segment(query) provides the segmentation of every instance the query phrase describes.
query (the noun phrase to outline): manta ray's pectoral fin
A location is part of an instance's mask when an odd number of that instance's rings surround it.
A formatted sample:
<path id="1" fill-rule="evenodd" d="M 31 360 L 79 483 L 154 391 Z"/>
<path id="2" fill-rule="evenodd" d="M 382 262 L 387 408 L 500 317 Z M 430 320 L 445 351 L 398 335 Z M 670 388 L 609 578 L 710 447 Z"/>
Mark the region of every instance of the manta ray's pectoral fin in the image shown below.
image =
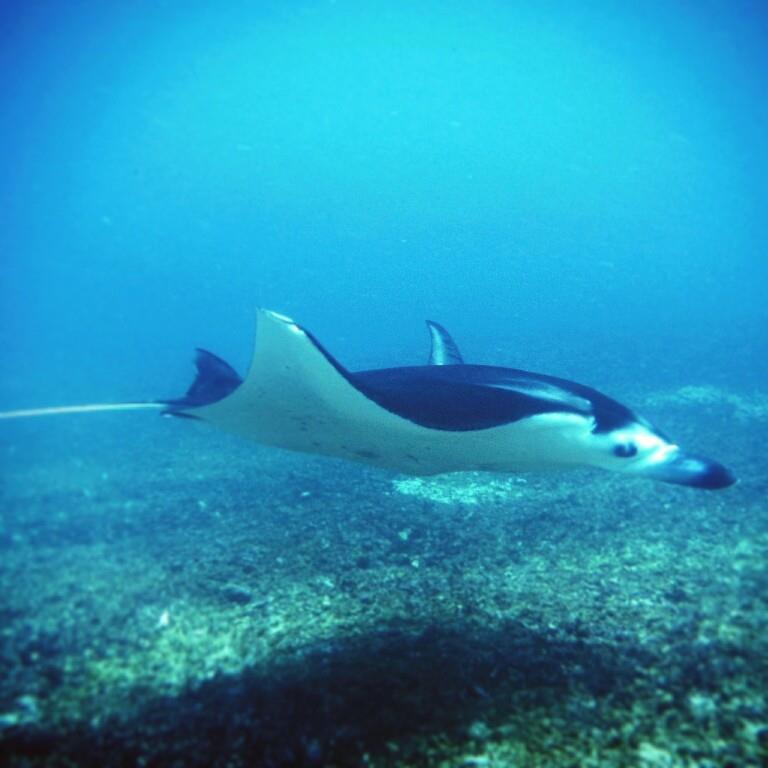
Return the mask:
<path id="1" fill-rule="evenodd" d="M 430 333 L 431 341 L 431 348 L 429 360 L 429 365 L 462 365 L 464 361 L 456 343 L 446 329 L 441 325 L 433 321 L 427 320 L 426 322 Z"/>
<path id="2" fill-rule="evenodd" d="M 197 419 L 264 444 L 301 452 L 337 457 L 414 474 L 435 474 L 453 466 L 455 459 L 438 454 L 436 460 L 433 451 L 435 432 L 381 405 L 369 395 L 364 380 L 346 370 L 309 332 L 285 316 L 263 309 L 258 312 L 253 357 L 245 378 L 236 386 L 235 372 L 215 355 L 198 357 L 199 376 L 205 368 L 212 374 L 211 387 L 197 386 L 197 379 L 183 400 L 186 404 L 170 403 L 166 411 L 170 415 Z M 227 396 L 219 398 L 216 383 L 224 388 L 233 387 Z M 209 398 L 210 402 L 198 405 L 190 404 L 189 398 Z M 451 442 L 452 432 L 442 436 Z"/>
<path id="3" fill-rule="evenodd" d="M 167 413 L 171 415 L 183 415 L 175 409 L 204 406 L 220 401 L 229 395 L 242 384 L 242 377 L 225 361 L 216 355 L 204 349 L 197 348 L 195 358 L 196 376 L 183 398 L 160 401 L 169 407 Z"/>

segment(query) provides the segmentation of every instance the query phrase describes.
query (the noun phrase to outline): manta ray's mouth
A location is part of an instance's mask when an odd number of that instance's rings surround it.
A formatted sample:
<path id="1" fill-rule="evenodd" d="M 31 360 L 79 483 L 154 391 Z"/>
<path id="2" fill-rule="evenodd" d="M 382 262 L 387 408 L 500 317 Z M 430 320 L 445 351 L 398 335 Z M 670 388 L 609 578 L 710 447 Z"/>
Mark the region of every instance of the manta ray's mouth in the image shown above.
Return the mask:
<path id="1" fill-rule="evenodd" d="M 678 451 L 673 454 L 662 463 L 651 466 L 643 473 L 647 476 L 665 482 L 710 490 L 722 489 L 733 485 L 737 479 L 731 471 L 721 464 L 708 458 L 687 454 Z"/>

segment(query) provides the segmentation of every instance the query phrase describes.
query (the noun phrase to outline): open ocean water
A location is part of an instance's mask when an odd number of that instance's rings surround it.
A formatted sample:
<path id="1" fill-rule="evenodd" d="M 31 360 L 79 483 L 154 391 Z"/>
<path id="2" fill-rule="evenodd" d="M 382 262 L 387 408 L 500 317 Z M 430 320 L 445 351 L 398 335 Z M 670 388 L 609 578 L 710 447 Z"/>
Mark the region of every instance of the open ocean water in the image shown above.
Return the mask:
<path id="1" fill-rule="evenodd" d="M 461 473 L 419 477 L 262 446 L 199 423 L 140 411 L 0 419 L 0 766 L 342 766 L 740 768 L 768 765 L 768 304 L 768 12 L 760 2 L 647 3 L 327 1 L 41 2 L 0 6 L 0 410 L 179 397 L 191 383 L 193 348 L 209 348 L 246 373 L 258 306 L 294 317 L 350 370 L 425 364 L 429 350 L 425 318 L 449 327 L 467 361 L 539 371 L 592 385 L 641 413 L 681 445 L 725 463 L 740 481 L 713 492 L 592 469 L 547 473 Z"/>

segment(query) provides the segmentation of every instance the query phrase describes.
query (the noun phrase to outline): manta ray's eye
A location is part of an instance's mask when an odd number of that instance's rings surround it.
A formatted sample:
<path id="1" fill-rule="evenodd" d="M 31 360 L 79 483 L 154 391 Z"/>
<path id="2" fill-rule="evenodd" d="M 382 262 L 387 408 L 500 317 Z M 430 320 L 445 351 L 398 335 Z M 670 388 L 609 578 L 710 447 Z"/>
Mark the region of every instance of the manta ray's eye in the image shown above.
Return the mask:
<path id="1" fill-rule="evenodd" d="M 616 457 L 627 458 L 636 455 L 638 450 L 636 445 L 633 443 L 618 443 L 613 448 L 613 452 Z"/>

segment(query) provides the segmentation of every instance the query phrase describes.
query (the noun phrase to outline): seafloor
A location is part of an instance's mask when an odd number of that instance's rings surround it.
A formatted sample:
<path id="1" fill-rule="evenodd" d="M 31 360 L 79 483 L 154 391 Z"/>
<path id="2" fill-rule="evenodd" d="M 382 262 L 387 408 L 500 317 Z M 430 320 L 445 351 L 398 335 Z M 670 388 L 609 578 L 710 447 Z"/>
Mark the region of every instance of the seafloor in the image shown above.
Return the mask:
<path id="1" fill-rule="evenodd" d="M 17 766 L 700 766 L 768 765 L 768 488 L 766 400 L 701 388 L 646 397 L 646 409 L 684 444 L 708 449 L 743 477 L 739 485 L 713 494 L 596 472 L 514 478 L 474 475 L 415 481 L 360 467 L 258 447 L 195 425 L 142 414 L 72 417 L 1 425 L 2 491 L 0 525 L 0 763 Z"/>

